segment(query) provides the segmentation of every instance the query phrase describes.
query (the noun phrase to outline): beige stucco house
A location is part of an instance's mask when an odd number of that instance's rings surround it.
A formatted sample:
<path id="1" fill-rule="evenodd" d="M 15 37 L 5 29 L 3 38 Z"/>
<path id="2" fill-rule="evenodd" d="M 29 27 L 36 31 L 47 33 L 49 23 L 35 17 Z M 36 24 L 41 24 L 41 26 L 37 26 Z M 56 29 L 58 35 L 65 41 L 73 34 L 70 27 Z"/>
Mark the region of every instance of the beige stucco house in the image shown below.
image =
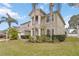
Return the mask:
<path id="1" fill-rule="evenodd" d="M 21 25 L 18 29 L 20 33 L 20 35 L 24 35 L 22 34 L 26 35 L 37 36 L 48 35 L 52 36 L 53 35 L 65 35 L 65 24 L 64 20 L 59 12 L 53 12 L 52 18 L 51 19 L 50 14 L 46 14 L 43 10 L 39 9 L 34 10 L 36 11 L 30 11 L 32 12 L 28 15 L 31 17 L 31 21 L 27 22 L 23 24 L 21 24 Z"/>
<path id="2" fill-rule="evenodd" d="M 53 35 L 65 35 L 65 23 L 60 13 L 58 12 L 54 12 L 52 18 L 51 20 L 51 18 L 48 13 L 47 15 L 43 10 L 39 9 L 35 9 L 37 10 L 31 12 L 30 15 L 31 19 L 32 17 L 31 24 L 32 25 L 30 31 L 31 29 L 31 36 L 35 36 L 48 35 L 52 36 Z"/>

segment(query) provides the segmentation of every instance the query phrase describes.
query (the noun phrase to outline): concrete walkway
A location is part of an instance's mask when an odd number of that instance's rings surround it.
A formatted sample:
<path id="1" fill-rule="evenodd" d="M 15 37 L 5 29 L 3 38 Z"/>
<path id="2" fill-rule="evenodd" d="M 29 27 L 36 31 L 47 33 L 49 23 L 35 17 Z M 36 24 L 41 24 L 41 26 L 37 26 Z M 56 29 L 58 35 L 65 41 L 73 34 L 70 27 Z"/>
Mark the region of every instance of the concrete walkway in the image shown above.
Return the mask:
<path id="1" fill-rule="evenodd" d="M 10 39 L 0 39 L 0 41 L 8 41 Z"/>

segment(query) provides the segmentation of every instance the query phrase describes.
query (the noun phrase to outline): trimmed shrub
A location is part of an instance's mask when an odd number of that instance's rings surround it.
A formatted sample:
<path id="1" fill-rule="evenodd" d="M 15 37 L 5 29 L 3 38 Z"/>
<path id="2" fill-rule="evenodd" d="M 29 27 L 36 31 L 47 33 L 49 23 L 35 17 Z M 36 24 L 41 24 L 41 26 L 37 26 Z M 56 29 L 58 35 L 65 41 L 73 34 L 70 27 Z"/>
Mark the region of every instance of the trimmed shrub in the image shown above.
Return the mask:
<path id="1" fill-rule="evenodd" d="M 29 40 L 28 41 L 33 43 L 37 42 L 36 41 L 35 37 L 33 37 L 29 36 Z"/>
<path id="2" fill-rule="evenodd" d="M 57 40 L 61 42 L 65 40 L 66 36 L 67 35 L 53 35 L 52 37 L 52 41 L 53 40 L 59 39 Z"/>
<path id="3" fill-rule="evenodd" d="M 65 35 L 54 35 L 51 37 L 50 35 L 50 37 L 46 35 L 41 35 L 43 36 L 39 36 L 31 37 L 29 38 L 29 42 L 37 43 L 35 42 L 39 43 L 46 42 L 54 42 L 56 40 L 61 42 L 65 40 Z"/>
<path id="4" fill-rule="evenodd" d="M 18 30 L 17 32 L 16 28 L 10 28 L 8 32 L 9 39 L 12 40 L 17 40 L 18 38 Z"/>
<path id="5" fill-rule="evenodd" d="M 30 35 L 29 39 L 29 43 L 30 42 L 36 43 L 34 42 L 39 43 L 50 41 L 49 40 L 49 38 L 47 36 L 43 35 L 44 36 L 39 36 L 31 37 Z"/>
<path id="6" fill-rule="evenodd" d="M 42 43 L 40 42 L 47 42 L 51 39 L 50 38 L 44 35 L 40 36 L 36 36 L 36 42 Z"/>
<path id="7" fill-rule="evenodd" d="M 25 35 L 27 40 L 28 38 L 29 40 L 30 35 Z"/>

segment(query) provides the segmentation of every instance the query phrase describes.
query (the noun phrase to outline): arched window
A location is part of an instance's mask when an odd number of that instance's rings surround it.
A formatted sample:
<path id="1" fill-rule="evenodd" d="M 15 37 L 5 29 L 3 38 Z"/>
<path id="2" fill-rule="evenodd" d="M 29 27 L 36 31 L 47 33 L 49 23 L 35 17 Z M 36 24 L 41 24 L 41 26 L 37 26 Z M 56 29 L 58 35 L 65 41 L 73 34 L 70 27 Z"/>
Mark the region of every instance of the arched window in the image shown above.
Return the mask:
<path id="1" fill-rule="evenodd" d="M 51 30 L 47 29 L 47 36 L 50 36 L 50 31 Z"/>

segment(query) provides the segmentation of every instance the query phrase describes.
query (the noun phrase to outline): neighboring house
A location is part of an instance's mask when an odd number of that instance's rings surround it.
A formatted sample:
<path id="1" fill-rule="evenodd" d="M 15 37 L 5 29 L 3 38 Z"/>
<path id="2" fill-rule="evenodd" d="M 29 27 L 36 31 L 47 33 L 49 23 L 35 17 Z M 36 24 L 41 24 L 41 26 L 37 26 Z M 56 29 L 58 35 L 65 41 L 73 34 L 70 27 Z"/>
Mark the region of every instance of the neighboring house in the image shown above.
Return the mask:
<path id="1" fill-rule="evenodd" d="M 29 22 L 26 22 L 22 24 L 18 27 L 17 28 L 19 32 L 19 38 L 22 36 L 26 35 L 30 35 L 31 23 L 31 21 L 27 21 Z"/>
<path id="2" fill-rule="evenodd" d="M 60 13 L 56 12 L 53 13 L 52 20 L 49 16 L 49 14 L 46 14 L 43 10 L 39 9 L 36 9 L 33 13 L 33 10 L 30 14 L 31 19 L 32 17 L 31 23 L 32 27 L 31 28 L 31 36 L 35 36 L 48 35 L 52 36 L 53 35 L 65 35 L 65 23 Z"/>
<path id="3" fill-rule="evenodd" d="M 79 23 L 77 26 L 77 29 L 69 28 L 66 29 L 67 37 L 75 37 L 79 38 Z"/>
<path id="4" fill-rule="evenodd" d="M 0 38 L 6 38 L 6 33 L 4 31 L 0 31 Z"/>

